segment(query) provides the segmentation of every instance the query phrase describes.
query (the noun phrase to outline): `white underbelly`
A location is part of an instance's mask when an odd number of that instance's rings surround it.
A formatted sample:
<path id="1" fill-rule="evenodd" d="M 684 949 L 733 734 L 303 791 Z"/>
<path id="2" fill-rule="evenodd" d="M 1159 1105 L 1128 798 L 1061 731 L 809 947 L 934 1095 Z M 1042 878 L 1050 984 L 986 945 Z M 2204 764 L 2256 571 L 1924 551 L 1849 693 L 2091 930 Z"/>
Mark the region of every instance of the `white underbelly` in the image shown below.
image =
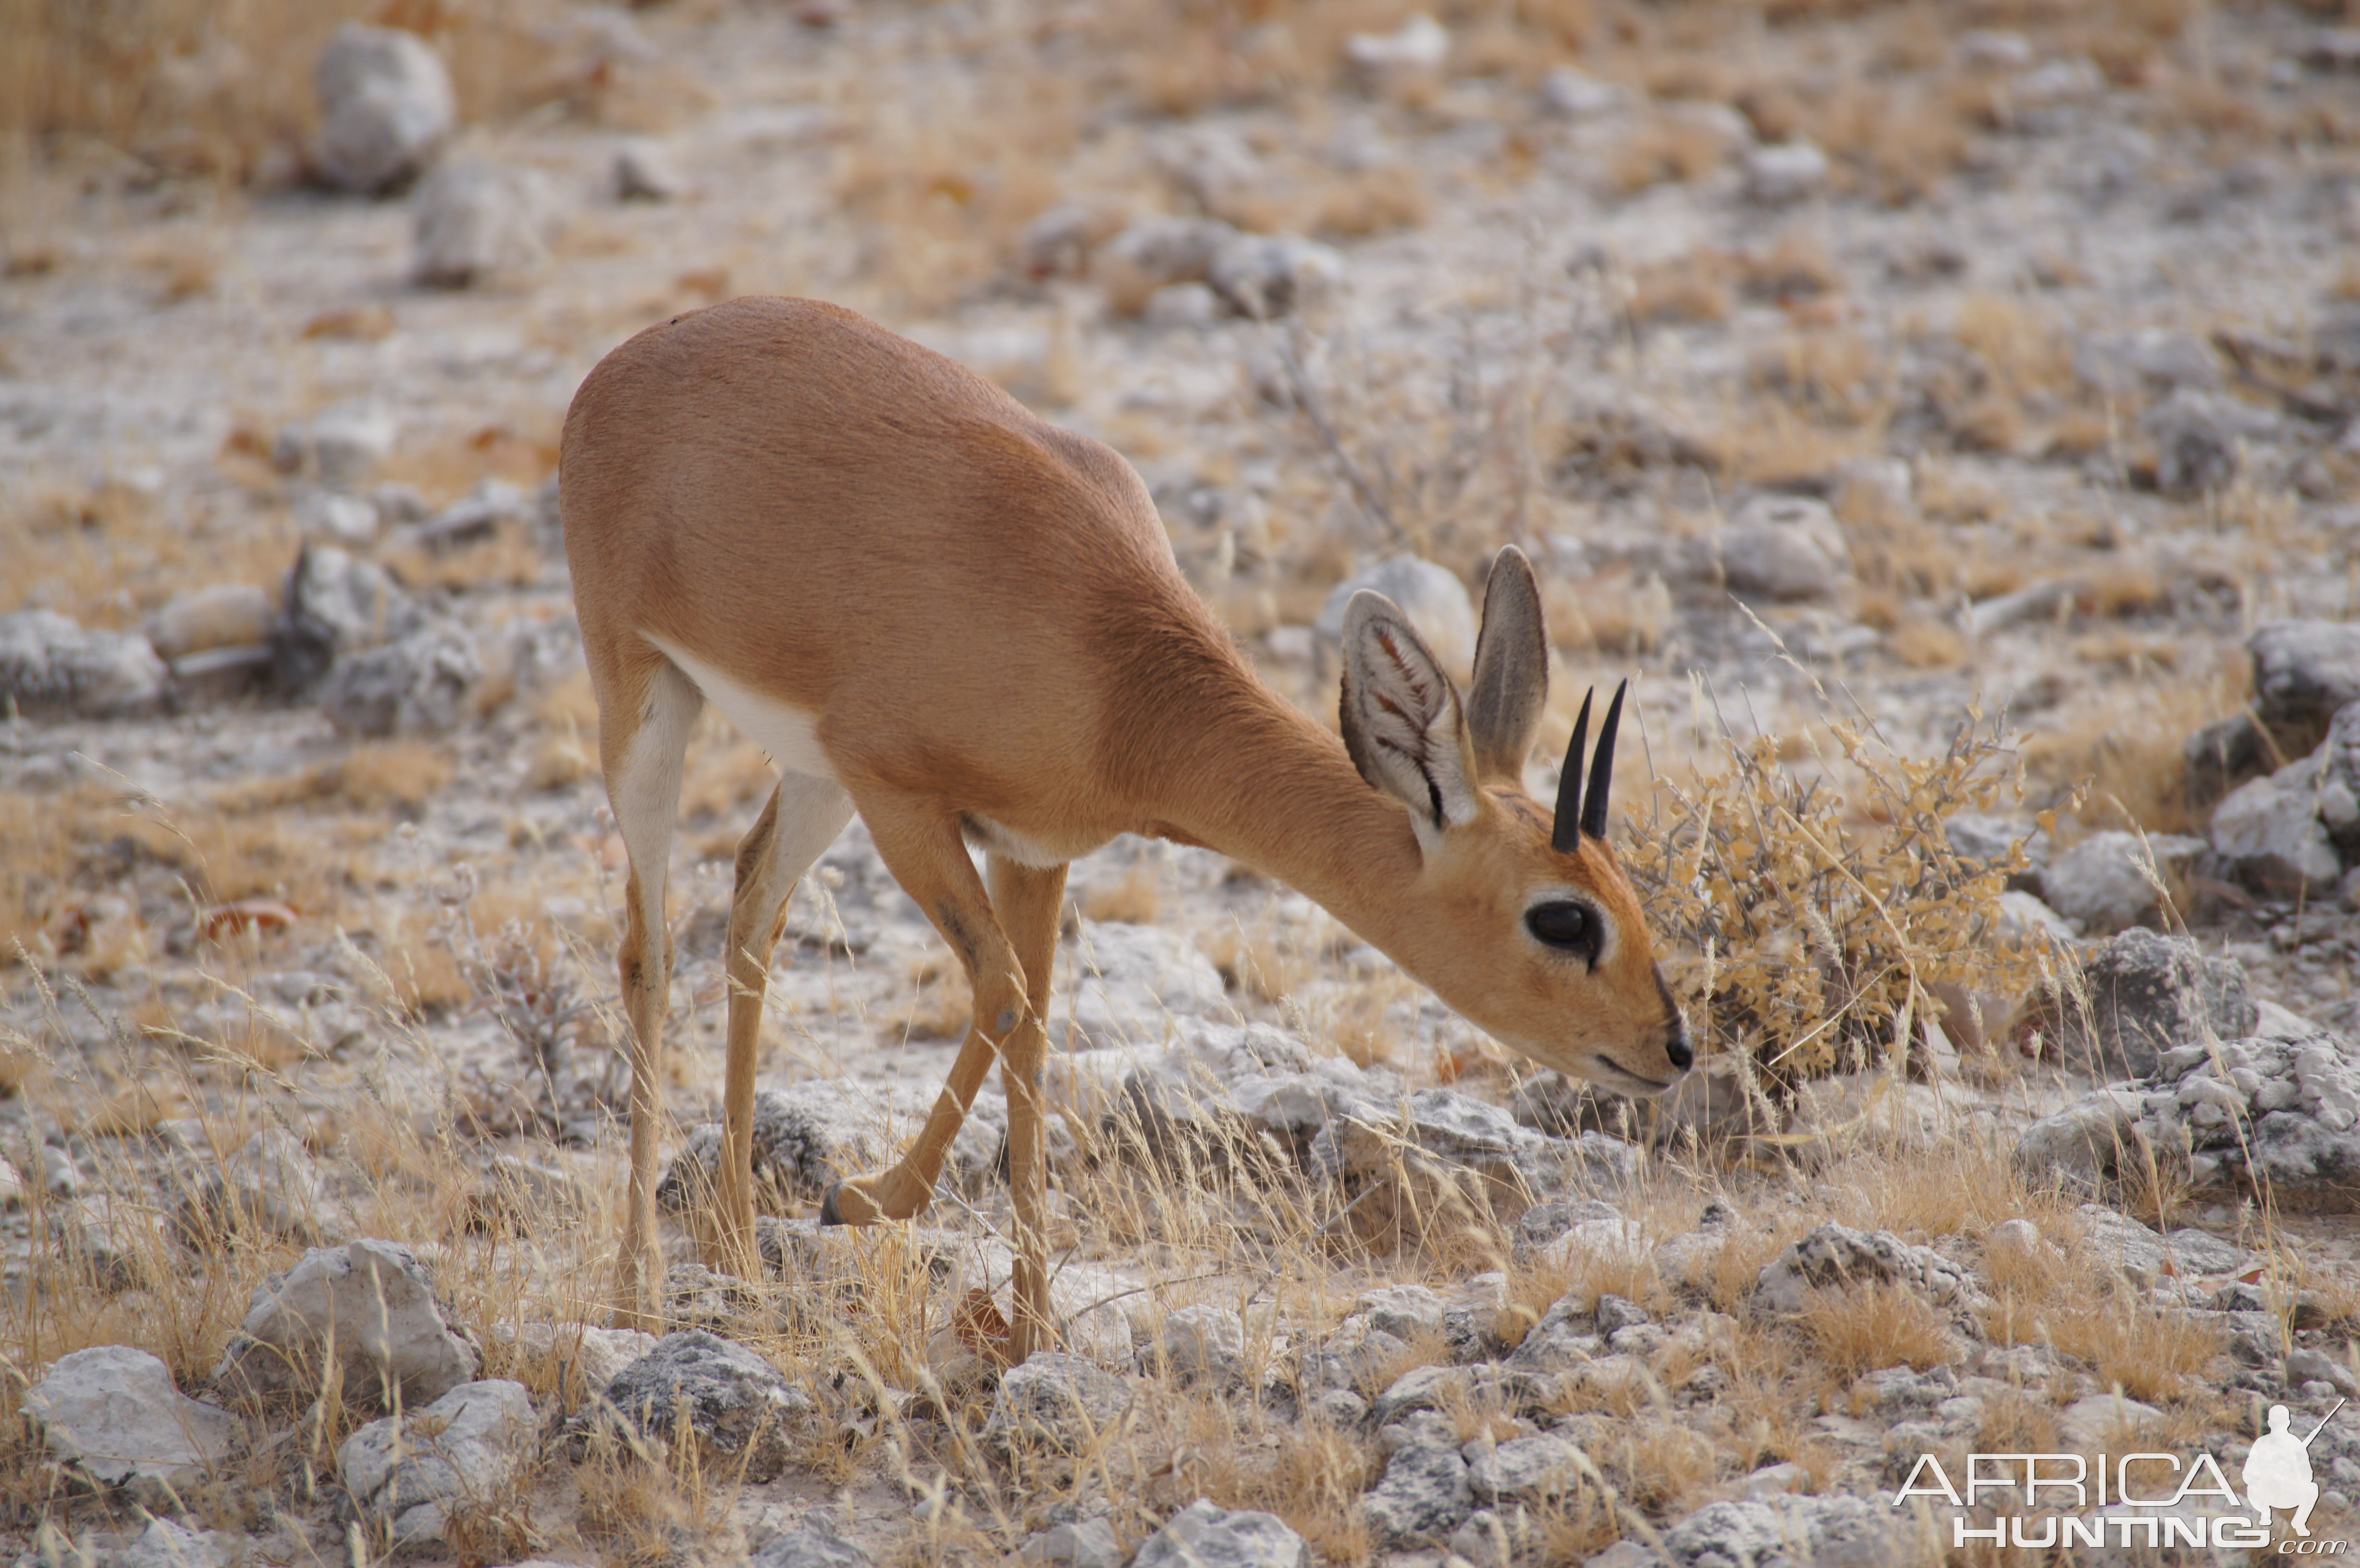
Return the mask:
<path id="1" fill-rule="evenodd" d="M 738 682 L 711 665 L 662 638 L 642 634 L 694 682 L 703 694 L 745 735 L 763 749 L 780 769 L 836 781 L 837 777 L 817 738 L 817 714 L 785 702 Z"/>

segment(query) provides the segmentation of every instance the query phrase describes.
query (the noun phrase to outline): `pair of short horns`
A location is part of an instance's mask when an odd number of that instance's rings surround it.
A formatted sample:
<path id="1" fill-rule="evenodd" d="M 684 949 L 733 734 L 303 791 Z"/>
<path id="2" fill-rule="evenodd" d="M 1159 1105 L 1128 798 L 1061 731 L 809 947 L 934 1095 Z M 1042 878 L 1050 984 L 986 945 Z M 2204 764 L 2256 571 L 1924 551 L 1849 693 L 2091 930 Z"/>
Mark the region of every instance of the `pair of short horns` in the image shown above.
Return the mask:
<path id="1" fill-rule="evenodd" d="M 1602 841 L 1606 836 L 1614 747 L 1628 681 L 1618 685 L 1603 722 L 1596 751 L 1590 761 L 1586 800 L 1582 779 L 1583 752 L 1595 691 L 1587 693 L 1574 728 L 1563 767 L 1552 833 L 1552 846 L 1560 853 L 1578 852 L 1583 833 Z"/>

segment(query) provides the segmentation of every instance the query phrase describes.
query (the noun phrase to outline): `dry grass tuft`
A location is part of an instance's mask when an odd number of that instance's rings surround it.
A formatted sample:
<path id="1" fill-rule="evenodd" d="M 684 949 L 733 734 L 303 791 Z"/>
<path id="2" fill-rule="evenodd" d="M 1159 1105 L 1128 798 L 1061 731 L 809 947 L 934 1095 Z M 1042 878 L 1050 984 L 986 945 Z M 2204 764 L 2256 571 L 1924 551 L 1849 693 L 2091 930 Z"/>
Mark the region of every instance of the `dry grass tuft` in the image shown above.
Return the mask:
<path id="1" fill-rule="evenodd" d="M 1819 1293 L 1802 1312 L 1797 1325 L 1815 1356 L 1833 1371 L 1850 1377 L 1898 1364 L 1923 1370 L 1958 1360 L 1962 1348 L 1936 1309 L 1918 1293 L 1904 1287 L 1869 1284 Z"/>

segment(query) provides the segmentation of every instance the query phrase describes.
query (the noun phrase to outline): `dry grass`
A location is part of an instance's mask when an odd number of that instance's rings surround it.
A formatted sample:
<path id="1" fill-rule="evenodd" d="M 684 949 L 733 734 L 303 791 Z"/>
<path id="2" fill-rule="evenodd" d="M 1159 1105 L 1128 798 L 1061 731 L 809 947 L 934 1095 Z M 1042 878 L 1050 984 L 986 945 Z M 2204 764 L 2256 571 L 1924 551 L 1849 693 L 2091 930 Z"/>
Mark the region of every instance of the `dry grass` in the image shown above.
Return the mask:
<path id="1" fill-rule="evenodd" d="M 1833 1372 L 1850 1377 L 1900 1364 L 1922 1370 L 1958 1360 L 1962 1348 L 1939 1314 L 1919 1293 L 1903 1287 L 1872 1284 L 1820 1293 L 1801 1313 L 1797 1325 L 1815 1356 Z"/>
<path id="2" fill-rule="evenodd" d="M 1879 1062 L 1928 1015 L 1931 985 L 2005 991 L 2025 982 L 2024 956 L 1996 944 L 1997 909 L 2007 869 L 1964 865 L 1950 848 L 1941 820 L 1959 810 L 1989 809 L 2005 783 L 2001 739 L 1972 709 L 1950 748 L 1939 758 L 1907 759 L 1852 722 L 1832 721 L 1827 731 L 1838 752 L 1816 760 L 1861 792 L 1851 801 L 1826 779 L 1809 783 L 1781 766 L 1774 740 L 1740 741 L 1725 732 L 1721 769 L 1686 786 L 1660 780 L 1654 821 L 1625 855 L 1660 938 L 1672 945 L 1666 970 L 1682 994 L 1708 996 L 1712 1048 L 1750 1051 L 1776 1083 Z"/>

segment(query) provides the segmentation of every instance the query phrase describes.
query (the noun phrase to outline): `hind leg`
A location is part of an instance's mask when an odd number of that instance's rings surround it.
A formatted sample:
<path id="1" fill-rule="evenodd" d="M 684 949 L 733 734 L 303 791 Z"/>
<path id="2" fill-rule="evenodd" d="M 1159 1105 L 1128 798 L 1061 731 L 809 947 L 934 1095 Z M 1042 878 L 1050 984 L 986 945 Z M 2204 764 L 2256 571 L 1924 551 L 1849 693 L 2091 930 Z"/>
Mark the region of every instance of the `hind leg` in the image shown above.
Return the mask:
<path id="1" fill-rule="evenodd" d="M 694 685 L 668 662 L 654 658 L 635 672 L 637 680 L 618 679 L 599 687 L 605 769 L 611 803 L 628 858 L 625 929 L 618 957 L 622 995 L 630 1021 L 629 1172 L 625 1229 L 617 1276 L 618 1324 L 662 1333 L 662 1283 L 665 1269 L 655 1205 L 656 1163 L 662 1113 L 662 1027 L 668 1007 L 672 953 L 664 914 L 669 859 L 688 736 L 703 704 Z"/>
<path id="2" fill-rule="evenodd" d="M 739 845 L 726 958 L 729 985 L 723 1148 L 716 1184 L 717 1229 L 716 1265 L 742 1278 L 758 1277 L 751 1167 L 753 1104 L 757 1050 L 770 961 L 795 884 L 847 825 L 854 811 L 849 796 L 833 781 L 791 771 L 783 774 L 760 817 Z"/>
<path id="3" fill-rule="evenodd" d="M 1034 867 L 995 855 L 989 863 L 993 903 L 1025 977 L 1026 1016 L 1001 1049 L 1003 1080 L 1009 1103 L 1009 1175 L 1014 1223 L 1011 1363 L 1021 1364 L 1036 1350 L 1054 1347 L 1054 1329 L 1046 1265 L 1044 1143 L 1041 1095 L 1046 1046 L 1045 1025 L 1067 866 Z"/>

